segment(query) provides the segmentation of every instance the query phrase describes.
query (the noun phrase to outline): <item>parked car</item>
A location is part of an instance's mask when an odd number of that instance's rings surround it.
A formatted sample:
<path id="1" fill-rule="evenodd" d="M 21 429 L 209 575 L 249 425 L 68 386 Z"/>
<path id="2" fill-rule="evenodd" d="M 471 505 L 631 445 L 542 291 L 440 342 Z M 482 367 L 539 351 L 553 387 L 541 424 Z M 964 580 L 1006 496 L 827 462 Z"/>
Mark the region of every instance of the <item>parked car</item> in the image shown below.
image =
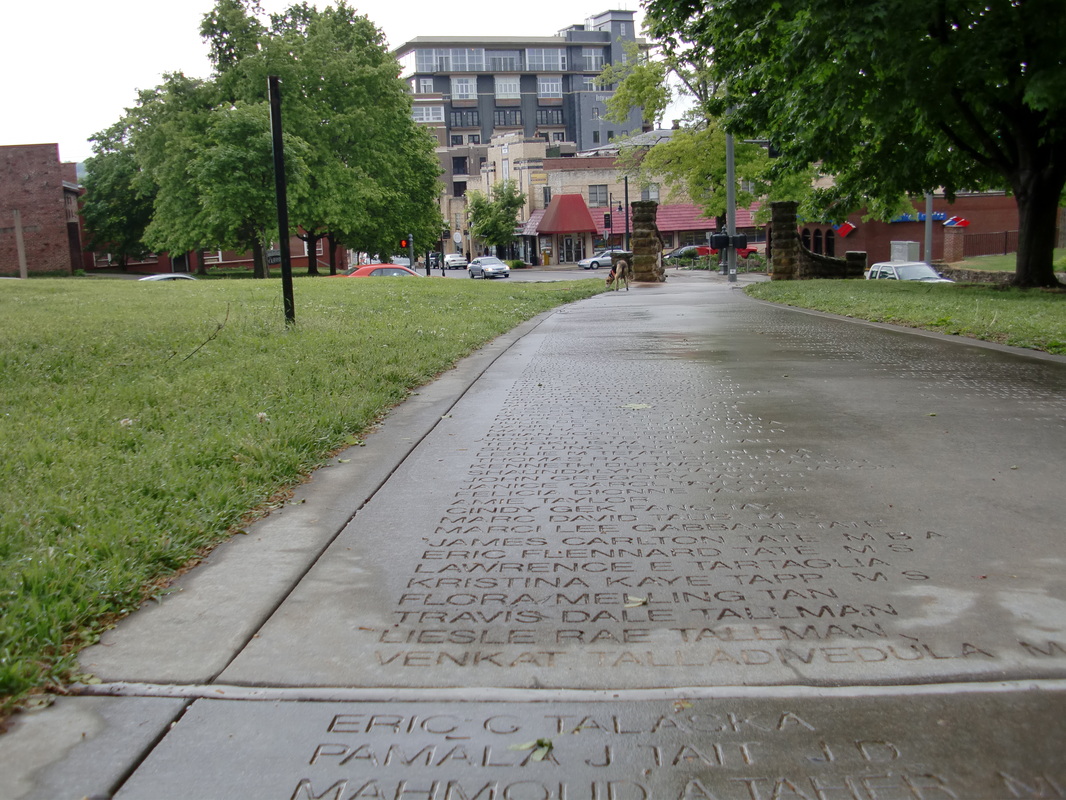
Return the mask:
<path id="1" fill-rule="evenodd" d="M 625 253 L 625 250 L 609 250 L 601 250 L 588 258 L 582 259 L 577 262 L 578 266 L 584 269 L 597 269 L 601 266 L 609 267 L 612 262 L 612 254 L 619 253 Z"/>
<path id="2" fill-rule="evenodd" d="M 350 277 L 354 278 L 369 277 L 422 277 L 419 273 L 406 266 L 394 264 L 372 264 L 351 269 L 345 273 L 334 276 L 332 277 Z"/>
<path id="3" fill-rule="evenodd" d="M 663 261 L 664 265 L 674 265 L 691 263 L 695 261 L 699 258 L 707 258 L 718 252 L 707 246 L 697 246 L 692 245 L 680 247 L 663 255 Z"/>
<path id="4" fill-rule="evenodd" d="M 165 273 L 146 276 L 138 279 L 140 281 L 159 281 L 182 280 L 197 280 L 192 275 L 181 273 Z"/>
<path id="5" fill-rule="evenodd" d="M 877 262 L 866 273 L 866 279 L 883 279 L 917 281 L 931 283 L 953 283 L 954 281 L 945 278 L 938 273 L 930 266 L 923 262 Z"/>
<path id="6" fill-rule="evenodd" d="M 482 256 L 472 259 L 467 267 L 468 275 L 471 278 L 482 277 L 480 278 L 499 277 L 505 278 L 509 277 L 510 271 L 508 266 L 498 258 L 493 256 Z"/>
<path id="7" fill-rule="evenodd" d="M 461 253 L 454 253 L 444 255 L 444 264 L 446 269 L 462 269 L 467 267 L 467 258 Z"/>

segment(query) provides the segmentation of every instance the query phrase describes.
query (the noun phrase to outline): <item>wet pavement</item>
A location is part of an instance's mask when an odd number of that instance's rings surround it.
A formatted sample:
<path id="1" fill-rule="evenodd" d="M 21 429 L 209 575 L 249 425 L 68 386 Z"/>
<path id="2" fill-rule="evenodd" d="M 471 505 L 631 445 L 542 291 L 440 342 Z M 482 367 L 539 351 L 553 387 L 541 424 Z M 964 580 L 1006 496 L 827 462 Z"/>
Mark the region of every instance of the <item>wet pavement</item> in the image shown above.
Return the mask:
<path id="1" fill-rule="evenodd" d="M 0 742 L 0 796 L 16 798 L 379 798 L 441 800 L 643 800 L 647 798 L 957 798 L 1066 797 L 1066 592 L 1061 481 L 1066 467 L 1066 359 L 753 302 L 716 274 L 672 273 L 667 284 L 605 294 L 543 316 L 495 342 L 398 408 L 374 435 L 300 489 L 292 503 L 220 549 L 160 604 L 143 609 L 82 656 L 83 667 L 102 681 L 40 713 L 21 715 Z"/>

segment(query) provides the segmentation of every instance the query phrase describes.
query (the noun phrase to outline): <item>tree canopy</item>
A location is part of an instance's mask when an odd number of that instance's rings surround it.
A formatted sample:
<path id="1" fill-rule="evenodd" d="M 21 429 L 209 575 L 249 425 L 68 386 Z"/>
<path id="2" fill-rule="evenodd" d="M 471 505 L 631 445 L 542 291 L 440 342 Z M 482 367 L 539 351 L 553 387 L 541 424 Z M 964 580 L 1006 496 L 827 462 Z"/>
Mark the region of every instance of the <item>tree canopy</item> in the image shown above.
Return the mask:
<path id="1" fill-rule="evenodd" d="M 503 247 L 514 241 L 518 214 L 526 199 L 514 181 L 508 180 L 494 185 L 489 196 L 477 191 L 471 191 L 468 195 L 468 216 L 470 229 L 476 238 L 492 246 Z"/>
<path id="2" fill-rule="evenodd" d="M 197 81 L 175 73 L 153 90 L 140 92 L 138 102 L 113 129 L 95 137 L 100 156 L 115 150 L 116 130 L 138 174 L 132 179 L 140 197 L 150 199 L 151 213 L 142 241 L 151 249 L 178 252 L 210 247 L 244 250 L 276 237 L 267 76 L 280 76 L 290 221 L 308 241 L 310 254 L 321 237 L 367 252 L 389 252 L 400 231 L 435 239 L 443 227 L 437 205 L 439 166 L 431 137 L 412 120 L 410 97 L 379 29 L 342 1 L 321 11 L 302 1 L 262 22 L 259 6 L 249 0 L 218 0 L 200 26 L 216 71 L 209 81 Z M 114 202 L 113 197 L 87 195 L 88 206 Z M 318 271 L 313 257 L 308 270 Z"/>
<path id="3" fill-rule="evenodd" d="M 1057 286 L 1052 265 L 1056 216 L 1066 180 L 1066 9 L 1062 0 L 991 0 L 977 4 L 962 0 L 881 0 L 843 4 L 830 0 L 777 0 L 771 4 L 739 0 L 650 0 L 647 6 L 650 33 L 670 54 L 686 53 L 709 64 L 710 76 L 725 90 L 707 102 L 708 114 L 728 116 L 728 128 L 743 136 L 769 137 L 781 155 L 780 167 L 796 171 L 816 162 L 836 180 L 828 200 L 833 214 L 841 215 L 877 200 L 889 204 L 899 196 L 943 189 L 949 198 L 962 191 L 1005 187 L 1015 195 L 1021 221 L 1015 283 L 1025 286 Z"/>

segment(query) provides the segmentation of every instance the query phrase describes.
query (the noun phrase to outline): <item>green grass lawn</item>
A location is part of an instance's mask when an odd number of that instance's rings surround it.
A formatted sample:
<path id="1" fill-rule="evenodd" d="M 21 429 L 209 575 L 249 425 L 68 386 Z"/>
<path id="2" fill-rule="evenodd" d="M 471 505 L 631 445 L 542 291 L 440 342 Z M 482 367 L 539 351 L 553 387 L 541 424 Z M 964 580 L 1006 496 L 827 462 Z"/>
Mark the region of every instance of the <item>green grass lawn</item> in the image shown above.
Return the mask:
<path id="1" fill-rule="evenodd" d="M 951 264 L 950 266 L 965 269 L 1014 272 L 1016 268 L 1016 253 L 1011 254 L 976 257 L 965 261 Z M 1059 248 L 1054 251 L 1053 262 L 1055 271 L 1059 273 L 1066 272 L 1066 248 Z"/>
<path id="2" fill-rule="evenodd" d="M 44 279 L 0 282 L 0 571 L 0 713 L 31 690 L 69 679 L 77 647 L 94 641 L 107 621 L 136 607 L 162 580 L 231 532 L 254 510 L 299 481 L 339 447 L 354 443 L 391 407 L 488 340 L 547 309 L 601 292 L 602 281 L 531 283 L 443 280 L 300 279 L 295 286 L 296 326 L 285 328 L 280 281 L 189 281 L 146 283 L 122 280 Z"/>
<path id="3" fill-rule="evenodd" d="M 1033 289 L 1025 290 L 981 284 L 926 284 L 917 282 L 849 280 L 766 281 L 749 286 L 746 291 L 752 296 L 769 301 L 875 321 L 892 323 L 1066 355 L 1066 293 Z"/>

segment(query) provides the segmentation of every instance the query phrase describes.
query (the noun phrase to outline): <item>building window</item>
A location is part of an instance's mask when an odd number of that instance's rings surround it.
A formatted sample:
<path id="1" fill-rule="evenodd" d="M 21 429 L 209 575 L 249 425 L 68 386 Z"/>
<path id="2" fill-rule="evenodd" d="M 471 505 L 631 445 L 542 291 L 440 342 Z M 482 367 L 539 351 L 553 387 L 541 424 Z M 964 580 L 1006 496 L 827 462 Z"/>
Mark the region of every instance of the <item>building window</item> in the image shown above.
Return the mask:
<path id="1" fill-rule="evenodd" d="M 600 71 L 604 68 L 605 62 L 604 52 L 602 48 L 582 48 L 582 58 L 583 62 L 582 69 L 593 71 Z"/>
<path id="2" fill-rule="evenodd" d="M 596 90 L 595 81 L 595 76 L 590 76 L 587 75 L 579 77 L 579 89 L 583 92 L 591 92 Z"/>
<path id="3" fill-rule="evenodd" d="M 443 106 L 414 106 L 412 109 L 412 117 L 416 122 L 429 123 L 443 122 L 444 118 L 444 110 Z"/>
<path id="4" fill-rule="evenodd" d="M 468 137 L 468 144 L 480 144 L 481 140 L 480 134 L 470 134 Z"/>
<path id="5" fill-rule="evenodd" d="M 453 197 L 462 197 L 466 194 L 467 184 L 465 181 L 457 181 L 453 183 Z"/>
<path id="6" fill-rule="evenodd" d="M 565 133 L 556 131 L 558 132 L 553 132 L 552 137 L 553 141 L 561 142 L 565 140 Z"/>
<path id="7" fill-rule="evenodd" d="M 803 247 L 809 250 L 811 249 L 811 231 L 807 228 L 803 228 L 801 235 L 801 239 Z"/>
<path id="8" fill-rule="evenodd" d="M 649 201 L 653 201 L 658 202 L 660 198 L 658 185 L 653 184 L 641 190 L 641 200 L 646 202 Z"/>
<path id="9" fill-rule="evenodd" d="M 600 131 L 592 131 L 592 140 L 593 144 L 600 144 Z"/>
<path id="10" fill-rule="evenodd" d="M 608 190 L 607 185 L 589 185 L 589 203 L 590 207 L 606 207 L 608 204 Z"/>
<path id="11" fill-rule="evenodd" d="M 494 72 L 515 72 L 521 70 L 521 52 L 516 50 L 514 51 L 488 51 L 486 55 L 489 71 Z"/>
<path id="12" fill-rule="evenodd" d="M 520 110 L 498 110 L 494 111 L 494 127 L 517 127 L 522 125 L 522 116 Z"/>
<path id="13" fill-rule="evenodd" d="M 528 48 L 526 52 L 526 68 L 530 71 L 566 71 L 566 61 L 565 50 L 557 48 Z"/>
<path id="14" fill-rule="evenodd" d="M 538 97 L 543 99 L 548 98 L 557 99 L 562 99 L 562 81 L 561 76 L 538 76 Z"/>
<path id="15" fill-rule="evenodd" d="M 464 111 L 452 111 L 449 116 L 450 120 L 450 127 L 454 128 L 461 127 L 480 127 L 479 112 L 475 110 L 466 110 Z"/>
<path id="16" fill-rule="evenodd" d="M 497 99 L 516 99 L 520 98 L 520 88 L 519 77 L 516 75 L 497 75 L 495 78 L 495 95 Z"/>
<path id="17" fill-rule="evenodd" d="M 835 257 L 835 235 L 833 230 L 827 230 L 825 233 L 825 255 L 832 257 Z"/>
<path id="18" fill-rule="evenodd" d="M 542 188 L 543 202 L 545 209 L 550 204 L 552 196 L 552 189 L 546 186 Z"/>
<path id="19" fill-rule="evenodd" d="M 461 134 L 453 134 L 450 138 L 451 146 L 458 146 L 463 144 L 463 138 Z"/>
<path id="20" fill-rule="evenodd" d="M 471 100 L 476 99 L 476 78 L 472 77 L 461 77 L 453 76 L 451 79 L 452 100 Z"/>
<path id="21" fill-rule="evenodd" d="M 434 83 L 432 78 L 418 78 L 418 94 L 432 94 L 434 91 Z"/>
<path id="22" fill-rule="evenodd" d="M 463 175 L 467 174 L 468 166 L 468 159 L 464 156 L 457 156 L 452 158 L 452 173 L 458 175 Z"/>
<path id="23" fill-rule="evenodd" d="M 503 159 L 501 163 L 502 168 L 501 172 L 502 180 L 505 181 L 510 180 L 510 159 Z"/>
<path id="24" fill-rule="evenodd" d="M 483 49 L 475 48 L 430 48 L 416 50 L 416 72 L 443 72 L 466 71 L 470 72 L 485 71 L 485 55 Z"/>
<path id="25" fill-rule="evenodd" d="M 813 252 L 817 254 L 822 254 L 823 252 L 822 240 L 823 235 L 821 230 L 815 230 L 813 234 Z"/>
<path id="26" fill-rule="evenodd" d="M 562 109 L 541 109 L 536 112 L 537 125 L 563 125 L 563 113 Z"/>

